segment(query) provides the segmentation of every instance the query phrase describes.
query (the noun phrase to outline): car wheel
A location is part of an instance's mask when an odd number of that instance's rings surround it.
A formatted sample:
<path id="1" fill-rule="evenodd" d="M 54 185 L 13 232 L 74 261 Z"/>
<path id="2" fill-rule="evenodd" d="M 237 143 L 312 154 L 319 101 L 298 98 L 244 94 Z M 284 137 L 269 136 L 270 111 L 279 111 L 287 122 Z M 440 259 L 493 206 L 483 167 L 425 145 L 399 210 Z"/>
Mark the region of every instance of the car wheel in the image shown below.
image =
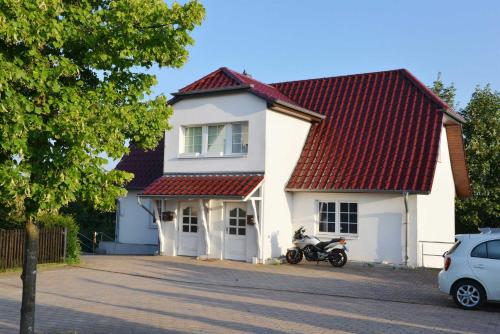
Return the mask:
<path id="1" fill-rule="evenodd" d="M 456 304 L 462 309 L 471 310 L 479 308 L 483 304 L 486 299 L 486 295 L 484 290 L 482 286 L 478 283 L 472 280 L 463 280 L 458 282 L 453 286 L 452 293 L 453 298 Z"/>

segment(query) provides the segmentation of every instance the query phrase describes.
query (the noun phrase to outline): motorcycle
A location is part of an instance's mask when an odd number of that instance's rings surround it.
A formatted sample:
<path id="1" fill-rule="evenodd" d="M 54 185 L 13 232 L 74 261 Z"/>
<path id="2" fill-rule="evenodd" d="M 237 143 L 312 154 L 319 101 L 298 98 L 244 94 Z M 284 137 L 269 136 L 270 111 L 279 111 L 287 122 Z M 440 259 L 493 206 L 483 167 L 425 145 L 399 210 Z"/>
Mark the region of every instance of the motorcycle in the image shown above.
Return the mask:
<path id="1" fill-rule="evenodd" d="M 347 261 L 347 250 L 345 238 L 334 238 L 329 241 L 320 241 L 317 237 L 305 235 L 305 229 L 301 226 L 294 234 L 293 241 L 294 247 L 288 249 L 286 255 L 286 259 L 289 264 L 299 264 L 305 255 L 306 261 L 329 261 L 332 266 L 337 267 L 341 267 L 345 265 Z"/>

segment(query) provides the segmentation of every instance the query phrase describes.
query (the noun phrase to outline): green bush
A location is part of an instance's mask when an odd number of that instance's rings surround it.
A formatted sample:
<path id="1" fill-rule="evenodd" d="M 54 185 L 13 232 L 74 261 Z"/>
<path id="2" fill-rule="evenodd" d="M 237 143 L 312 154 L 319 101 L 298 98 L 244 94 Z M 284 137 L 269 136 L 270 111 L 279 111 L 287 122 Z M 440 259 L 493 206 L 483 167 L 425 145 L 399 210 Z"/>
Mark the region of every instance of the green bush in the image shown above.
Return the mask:
<path id="1" fill-rule="evenodd" d="M 80 258 L 80 244 L 77 235 L 79 230 L 78 226 L 75 221 L 75 219 L 71 216 L 59 214 L 48 214 L 40 216 L 37 220 L 38 225 L 40 228 L 63 227 L 67 228 L 66 245 L 66 263 L 78 263 Z"/>

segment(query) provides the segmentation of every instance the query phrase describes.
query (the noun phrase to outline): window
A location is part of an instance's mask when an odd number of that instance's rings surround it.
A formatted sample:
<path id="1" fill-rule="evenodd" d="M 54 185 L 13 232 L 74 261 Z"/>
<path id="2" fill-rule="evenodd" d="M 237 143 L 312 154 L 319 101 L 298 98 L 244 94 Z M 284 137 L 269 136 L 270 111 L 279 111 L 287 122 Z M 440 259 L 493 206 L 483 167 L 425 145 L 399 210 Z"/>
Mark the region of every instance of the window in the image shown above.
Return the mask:
<path id="1" fill-rule="evenodd" d="M 232 210 L 231 210 L 229 214 L 229 228 L 228 230 L 229 234 L 234 235 L 246 235 L 246 211 L 240 208 L 236 208 Z"/>
<path id="2" fill-rule="evenodd" d="M 183 213 L 182 224 L 182 231 L 185 232 L 197 233 L 198 229 L 198 217 L 197 210 L 192 207 L 187 207 L 181 212 Z"/>
<path id="3" fill-rule="evenodd" d="M 340 233 L 357 234 L 357 203 L 340 203 Z"/>
<path id="4" fill-rule="evenodd" d="M 180 154 L 186 154 L 186 157 L 201 156 L 214 157 L 228 155 L 244 155 L 248 153 L 248 122 L 234 123 L 208 125 L 190 126 L 183 127 L 183 143 L 179 149 Z"/>
<path id="5" fill-rule="evenodd" d="M 488 256 L 491 260 L 492 259 L 500 260 L 500 240 L 492 240 L 494 241 L 489 241 L 487 244 Z"/>
<path id="6" fill-rule="evenodd" d="M 323 202 L 319 201 L 318 220 L 318 232 L 323 233 L 352 234 L 354 235 L 358 233 L 358 207 L 357 203 L 341 202 Z"/>
<path id="7" fill-rule="evenodd" d="M 248 151 L 248 125 L 243 123 L 238 123 L 236 124 L 232 124 L 232 153 L 247 153 Z"/>
<path id="8" fill-rule="evenodd" d="M 319 232 L 326 232 L 335 233 L 335 218 L 336 202 L 319 202 Z"/>
<path id="9" fill-rule="evenodd" d="M 471 257 L 483 258 L 487 258 L 487 251 L 486 242 L 480 244 L 473 249 L 471 253 Z"/>
<path id="10" fill-rule="evenodd" d="M 208 126 L 208 145 L 207 152 L 212 153 L 223 153 L 225 150 L 225 126 L 223 125 L 214 125 L 212 126 Z"/>
<path id="11" fill-rule="evenodd" d="M 201 153 L 202 149 L 202 127 L 187 127 L 186 129 L 185 127 L 184 138 L 184 152 L 187 153 Z"/>
<path id="12" fill-rule="evenodd" d="M 484 242 L 478 245 L 473 249 L 471 253 L 471 257 L 495 259 L 500 260 L 500 240 L 491 240 L 493 241 Z"/>
<path id="13" fill-rule="evenodd" d="M 449 255 L 453 253 L 454 253 L 459 246 L 460 246 L 461 242 L 462 241 L 457 241 L 450 249 L 450 250 L 445 253 Z"/>

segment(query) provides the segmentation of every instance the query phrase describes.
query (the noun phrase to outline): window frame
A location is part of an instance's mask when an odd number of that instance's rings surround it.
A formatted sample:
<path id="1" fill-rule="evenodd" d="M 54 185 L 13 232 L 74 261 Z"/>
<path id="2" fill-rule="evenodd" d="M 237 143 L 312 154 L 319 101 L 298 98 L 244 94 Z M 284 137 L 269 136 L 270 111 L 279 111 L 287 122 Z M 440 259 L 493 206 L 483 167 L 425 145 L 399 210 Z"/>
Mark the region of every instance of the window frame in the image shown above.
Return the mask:
<path id="1" fill-rule="evenodd" d="M 315 232 L 318 236 L 323 236 L 327 237 L 336 236 L 350 237 L 357 238 L 359 235 L 359 227 L 360 223 L 359 218 L 359 213 L 360 209 L 359 202 L 354 200 L 315 200 L 316 207 Z M 356 233 L 341 233 L 341 203 L 356 204 Z M 335 203 L 335 232 L 328 232 L 320 231 L 321 216 L 320 203 Z"/>
<path id="2" fill-rule="evenodd" d="M 249 121 L 237 121 L 239 122 L 221 123 L 212 123 L 202 124 L 184 125 L 180 126 L 179 137 L 179 151 L 178 158 L 204 158 L 227 157 L 243 157 L 248 155 L 249 143 Z M 219 127 L 222 126 L 221 134 L 223 135 L 222 141 L 223 151 L 219 152 L 209 152 L 209 127 Z M 187 131 L 192 128 L 201 128 L 201 147 L 200 152 L 187 152 Z M 241 142 L 242 151 L 245 151 L 242 147 L 246 147 L 246 152 L 233 152 L 233 126 L 239 124 L 246 127 L 246 132 L 242 130 L 242 144 Z M 246 145 L 243 145 L 243 139 L 246 135 Z"/>
<path id="3" fill-rule="evenodd" d="M 183 233 L 198 233 L 200 230 L 199 217 L 198 210 L 193 206 L 189 205 L 183 208 L 182 208 L 181 212 L 180 231 Z M 184 212 L 187 209 L 189 209 L 189 215 L 185 215 Z M 188 218 L 188 223 L 184 223 L 184 218 Z M 184 231 L 184 226 L 188 226 L 188 231 Z M 193 223 L 193 218 L 196 218 L 196 223 Z M 193 227 L 196 227 L 196 231 L 193 231 Z M 195 214 L 192 214 L 194 210 Z"/>

